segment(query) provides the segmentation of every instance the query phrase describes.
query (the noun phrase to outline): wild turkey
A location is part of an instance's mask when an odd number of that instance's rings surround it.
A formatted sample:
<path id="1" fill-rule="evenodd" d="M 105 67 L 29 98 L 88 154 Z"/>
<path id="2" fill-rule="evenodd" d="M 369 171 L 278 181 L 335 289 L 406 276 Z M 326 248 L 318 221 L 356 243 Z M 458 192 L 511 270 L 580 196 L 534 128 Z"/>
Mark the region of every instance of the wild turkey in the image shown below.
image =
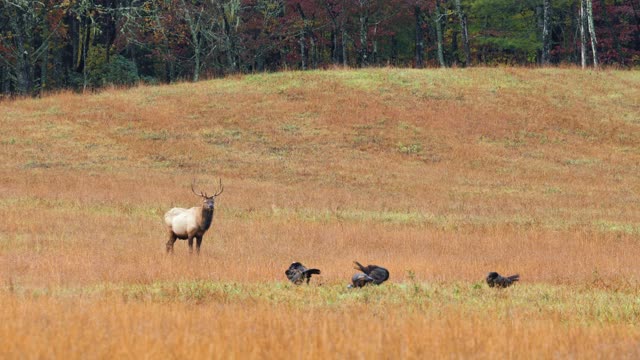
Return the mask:
<path id="1" fill-rule="evenodd" d="M 299 262 L 295 262 L 290 265 L 290 267 L 284 272 L 288 279 L 296 285 L 301 285 L 306 279 L 306 283 L 308 284 L 312 275 L 321 273 L 319 269 L 308 269 L 303 265 Z"/>
<path id="2" fill-rule="evenodd" d="M 365 267 L 358 262 L 354 261 L 355 266 L 354 268 L 363 272 L 353 275 L 352 280 L 352 284 L 349 285 L 348 288 L 356 288 L 363 287 L 367 285 L 372 284 L 379 285 L 385 281 L 389 278 L 389 272 L 387 269 L 380 267 L 376 265 L 369 265 Z"/>
<path id="3" fill-rule="evenodd" d="M 486 281 L 489 287 L 505 288 L 512 285 L 514 282 L 519 281 L 519 275 L 517 274 L 505 277 L 501 276 L 496 272 L 489 272 L 486 278 Z"/>
<path id="4" fill-rule="evenodd" d="M 365 267 L 358 262 L 354 261 L 355 266 L 354 268 L 363 272 L 368 276 L 373 279 L 373 283 L 377 285 L 381 284 L 389 278 L 389 271 L 382 267 L 375 265 L 369 265 Z"/>
<path id="5" fill-rule="evenodd" d="M 374 279 L 367 275 L 363 273 L 358 273 L 352 276 L 352 284 L 348 285 L 348 288 L 356 288 L 363 287 L 369 284 L 374 282 Z"/>

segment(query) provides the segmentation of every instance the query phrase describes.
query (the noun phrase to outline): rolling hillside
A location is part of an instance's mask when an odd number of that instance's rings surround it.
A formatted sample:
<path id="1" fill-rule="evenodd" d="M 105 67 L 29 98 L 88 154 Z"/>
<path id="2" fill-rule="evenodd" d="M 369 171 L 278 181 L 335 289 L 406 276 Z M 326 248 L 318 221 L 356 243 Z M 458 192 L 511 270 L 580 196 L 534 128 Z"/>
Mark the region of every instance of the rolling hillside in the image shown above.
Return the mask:
<path id="1" fill-rule="evenodd" d="M 561 69 L 475 68 L 440 70 L 369 69 L 274 73 L 164 86 L 112 89 L 93 94 L 60 93 L 41 98 L 0 102 L 0 299 L 0 318 L 12 326 L 0 329 L 1 345 L 13 356 L 95 357 L 128 356 L 226 358 L 230 356 L 326 358 L 333 355 L 420 358 L 425 355 L 486 357 L 621 356 L 638 355 L 640 264 L 640 72 Z M 220 177 L 226 189 L 217 203 L 212 229 L 204 237 L 201 257 L 189 256 L 185 241 L 177 242 L 174 256 L 164 255 L 165 232 L 161 216 L 172 206 L 189 207 L 199 203 L 189 187 L 193 178 L 199 188 L 212 193 Z M 391 271 L 391 280 L 380 287 L 347 292 L 352 260 L 383 265 Z M 322 276 L 309 287 L 296 288 L 285 281 L 284 271 L 293 260 L 322 269 Z M 522 282 L 499 293 L 482 283 L 487 272 L 520 273 Z M 364 330 L 377 334 L 368 348 L 351 347 Z M 262 337 L 248 345 L 242 339 L 254 332 Z M 290 323 L 308 330 L 290 334 Z M 309 347 L 289 345 L 310 339 Z"/>

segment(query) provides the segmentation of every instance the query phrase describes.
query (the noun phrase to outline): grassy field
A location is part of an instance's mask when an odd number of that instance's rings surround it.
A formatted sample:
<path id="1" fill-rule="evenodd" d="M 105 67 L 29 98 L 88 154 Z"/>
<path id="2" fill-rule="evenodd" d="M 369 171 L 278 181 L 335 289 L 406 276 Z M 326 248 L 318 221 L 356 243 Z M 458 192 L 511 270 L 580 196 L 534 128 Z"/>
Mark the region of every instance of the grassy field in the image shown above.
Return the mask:
<path id="1" fill-rule="evenodd" d="M 90 95 L 62 93 L 41 98 L 0 102 L 0 353 L 6 358 L 368 358 L 640 358 L 640 72 L 559 69 L 476 68 L 448 70 L 343 70 L 278 73 L 163 86 L 108 90 Z M 161 215 L 173 206 L 188 207 L 200 203 L 189 188 L 194 177 L 199 188 L 212 193 L 221 177 L 226 190 L 218 199 L 212 229 L 205 235 L 200 256 L 190 256 L 185 241 L 176 242 L 174 256 L 164 254 L 165 232 Z M 388 267 L 391 279 L 380 287 L 348 290 L 353 260 Z M 297 287 L 287 282 L 283 272 L 293 260 L 323 270 L 310 286 Z M 488 271 L 521 274 L 521 283 L 506 290 L 490 289 L 482 282 Z"/>

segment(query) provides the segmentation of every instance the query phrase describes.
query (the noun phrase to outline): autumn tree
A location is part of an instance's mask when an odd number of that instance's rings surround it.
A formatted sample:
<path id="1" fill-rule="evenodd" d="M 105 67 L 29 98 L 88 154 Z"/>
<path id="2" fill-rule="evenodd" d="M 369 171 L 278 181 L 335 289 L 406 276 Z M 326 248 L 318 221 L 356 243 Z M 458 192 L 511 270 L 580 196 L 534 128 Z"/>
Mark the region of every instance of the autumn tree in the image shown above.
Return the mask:
<path id="1" fill-rule="evenodd" d="M 455 0 L 455 4 L 456 14 L 459 20 L 464 52 L 465 58 L 464 62 L 466 67 L 471 65 L 471 55 L 469 39 L 468 23 L 467 16 L 465 12 L 462 7 L 461 0 Z M 544 0 L 549 1 L 551 0 Z"/>
<path id="2" fill-rule="evenodd" d="M 47 87 L 47 64 L 51 39 L 59 34 L 59 30 L 62 20 L 60 15 L 65 9 L 66 5 L 51 1 L 5 0 L 0 0 L 0 30 L 2 34 L 0 38 L 0 62 L 2 63 L 3 87 L 6 93 L 12 89 L 19 94 L 29 94 Z"/>

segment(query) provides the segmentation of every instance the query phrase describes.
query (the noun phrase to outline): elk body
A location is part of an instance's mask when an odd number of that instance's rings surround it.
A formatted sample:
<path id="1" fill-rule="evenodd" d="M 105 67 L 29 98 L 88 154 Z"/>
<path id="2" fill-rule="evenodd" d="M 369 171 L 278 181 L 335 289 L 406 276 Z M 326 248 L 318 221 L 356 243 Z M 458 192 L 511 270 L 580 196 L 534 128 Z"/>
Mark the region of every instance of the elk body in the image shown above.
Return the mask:
<path id="1" fill-rule="evenodd" d="M 193 187 L 195 179 L 191 186 L 192 192 L 203 199 L 202 206 L 189 208 L 173 208 L 166 212 L 164 216 L 165 223 L 170 238 L 166 244 L 166 249 L 167 253 L 172 253 L 174 244 L 177 239 L 188 240 L 189 252 L 192 253 L 193 249 L 193 242 L 195 237 L 196 243 L 196 251 L 199 254 L 203 236 L 212 224 L 215 204 L 215 198 L 223 192 L 223 186 L 220 178 L 220 184 L 218 189 L 212 197 L 203 192 L 196 193 Z"/>

